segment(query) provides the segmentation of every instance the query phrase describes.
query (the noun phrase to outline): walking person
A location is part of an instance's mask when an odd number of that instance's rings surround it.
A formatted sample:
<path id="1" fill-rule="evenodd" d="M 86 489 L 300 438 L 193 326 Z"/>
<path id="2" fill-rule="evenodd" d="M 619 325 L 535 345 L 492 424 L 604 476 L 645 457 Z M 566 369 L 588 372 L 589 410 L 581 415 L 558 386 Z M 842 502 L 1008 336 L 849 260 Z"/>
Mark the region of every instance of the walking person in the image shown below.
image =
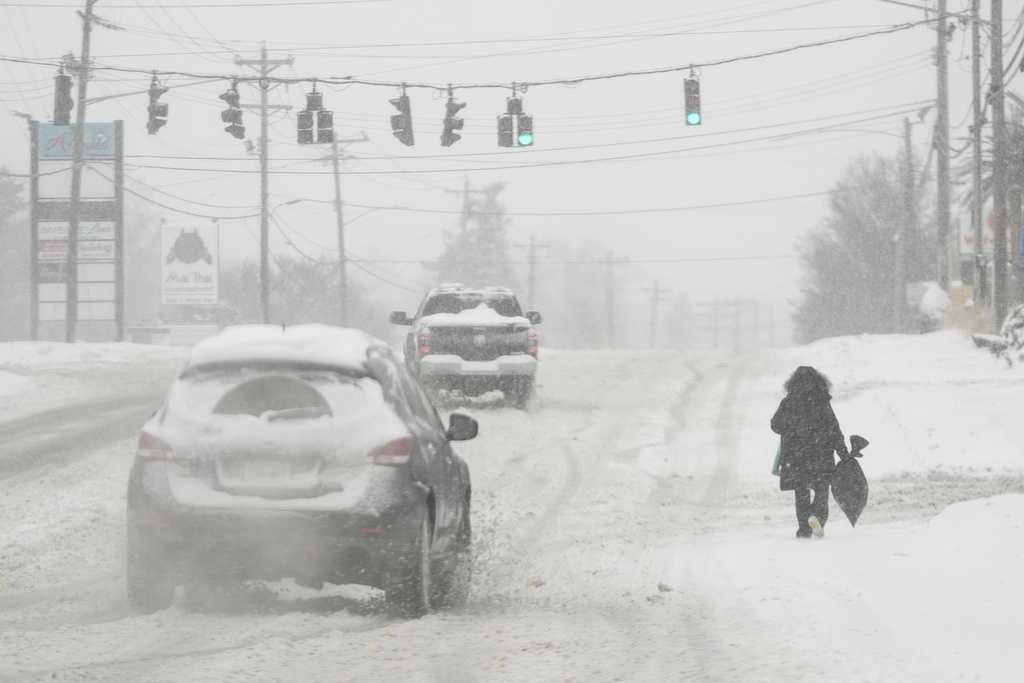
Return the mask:
<path id="1" fill-rule="evenodd" d="M 828 503 L 830 479 L 835 466 L 834 454 L 838 453 L 842 460 L 850 456 L 837 419 L 831 406 L 830 383 L 828 379 L 812 367 L 800 365 L 785 384 L 786 394 L 771 421 L 771 429 L 781 436 L 780 453 L 780 490 L 794 490 L 798 528 L 796 534 L 797 538 L 822 537 L 828 517 Z"/>

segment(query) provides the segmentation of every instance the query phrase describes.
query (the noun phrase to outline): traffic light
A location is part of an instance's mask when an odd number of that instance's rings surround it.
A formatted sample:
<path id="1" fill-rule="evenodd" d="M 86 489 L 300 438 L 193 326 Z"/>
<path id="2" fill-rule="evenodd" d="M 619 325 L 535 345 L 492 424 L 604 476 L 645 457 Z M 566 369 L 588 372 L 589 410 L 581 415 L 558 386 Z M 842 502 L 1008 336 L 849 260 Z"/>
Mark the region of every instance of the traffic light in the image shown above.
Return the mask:
<path id="1" fill-rule="evenodd" d="M 533 117 L 528 115 L 523 114 L 518 117 L 518 133 L 516 138 L 518 146 L 531 146 L 534 140 L 533 127 Z"/>
<path id="2" fill-rule="evenodd" d="M 313 144 L 314 140 L 314 113 L 310 111 L 300 111 L 297 116 L 297 140 L 298 144 Z"/>
<path id="3" fill-rule="evenodd" d="M 507 99 L 506 113 L 498 117 L 498 145 L 504 147 L 523 147 L 532 146 L 534 142 L 533 123 L 533 117 L 524 113 L 522 99 L 515 94 Z"/>
<path id="4" fill-rule="evenodd" d="M 498 117 L 498 145 L 504 147 L 514 147 L 514 117 L 509 114 L 503 114 Z"/>
<path id="5" fill-rule="evenodd" d="M 444 127 L 441 138 L 441 145 L 446 147 L 450 146 L 459 140 L 462 136 L 453 131 L 464 129 L 464 120 L 455 116 L 460 111 L 466 106 L 466 102 L 456 102 L 450 94 L 446 106 L 446 115 L 443 123 Z"/>
<path id="6" fill-rule="evenodd" d="M 314 82 L 314 90 L 306 95 L 307 101 L 306 108 L 297 114 L 297 140 L 299 144 L 329 143 L 334 142 L 333 111 L 323 110 L 323 95 L 317 91 Z"/>
<path id="7" fill-rule="evenodd" d="M 685 125 L 692 126 L 701 125 L 702 119 L 700 97 L 700 82 L 695 78 L 691 77 L 684 80 L 685 109 L 686 113 Z"/>
<path id="8" fill-rule="evenodd" d="M 317 112 L 317 142 L 321 144 L 334 142 L 333 111 L 321 110 Z"/>
<path id="9" fill-rule="evenodd" d="M 149 96 L 148 117 L 147 130 L 150 135 L 154 135 L 166 124 L 169 110 L 169 105 L 158 101 L 160 97 L 166 93 L 168 89 L 160 86 L 154 74 L 148 94 Z"/>
<path id="10" fill-rule="evenodd" d="M 237 89 L 237 82 L 233 82 L 231 88 L 218 97 L 228 104 L 228 109 L 222 111 L 221 115 L 222 121 L 229 124 L 223 130 L 237 139 L 244 139 L 245 135 L 245 128 L 242 124 L 243 116 L 240 106 L 240 96 Z"/>
<path id="11" fill-rule="evenodd" d="M 410 101 L 408 95 L 402 94 L 403 95 L 388 101 L 400 112 L 391 116 L 390 121 L 393 134 L 401 143 L 407 146 L 412 146 L 414 143 L 414 135 L 412 122 Z"/>
<path id="12" fill-rule="evenodd" d="M 62 68 L 55 78 L 55 89 L 54 114 L 53 123 L 59 125 L 70 125 L 70 115 L 74 105 L 71 93 L 72 87 L 72 78 L 64 73 Z"/>

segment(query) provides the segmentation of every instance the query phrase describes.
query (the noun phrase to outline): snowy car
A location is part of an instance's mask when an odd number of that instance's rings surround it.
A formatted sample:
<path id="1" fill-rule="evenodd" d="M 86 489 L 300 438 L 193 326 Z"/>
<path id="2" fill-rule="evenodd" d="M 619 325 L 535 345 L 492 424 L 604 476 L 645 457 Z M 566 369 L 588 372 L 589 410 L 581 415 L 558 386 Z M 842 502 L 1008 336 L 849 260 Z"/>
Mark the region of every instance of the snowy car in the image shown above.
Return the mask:
<path id="1" fill-rule="evenodd" d="M 412 326 L 405 343 L 405 359 L 410 369 L 429 392 L 434 393 L 442 389 L 459 391 L 468 395 L 477 395 L 493 390 L 499 390 L 518 407 L 525 407 L 534 395 L 538 358 L 539 337 L 535 326 L 541 323 L 542 315 L 534 311 L 523 313 L 513 291 L 503 287 L 469 288 L 459 284 L 446 284 L 427 292 L 414 318 L 401 311 L 392 312 L 390 320 L 393 324 Z"/>
<path id="2" fill-rule="evenodd" d="M 467 595 L 470 567 L 470 479 L 467 464 L 454 453 L 449 442 L 475 438 L 478 427 L 473 417 L 455 412 L 446 428 L 417 383 L 391 348 L 359 331 L 316 325 L 293 326 L 252 325 L 229 328 L 197 345 L 161 407 L 142 427 L 128 486 L 126 575 L 129 600 L 139 609 L 150 611 L 170 606 L 177 584 L 291 578 L 304 585 L 356 583 L 384 589 L 387 603 L 403 614 L 419 615 L 434 607 L 457 606 Z"/>

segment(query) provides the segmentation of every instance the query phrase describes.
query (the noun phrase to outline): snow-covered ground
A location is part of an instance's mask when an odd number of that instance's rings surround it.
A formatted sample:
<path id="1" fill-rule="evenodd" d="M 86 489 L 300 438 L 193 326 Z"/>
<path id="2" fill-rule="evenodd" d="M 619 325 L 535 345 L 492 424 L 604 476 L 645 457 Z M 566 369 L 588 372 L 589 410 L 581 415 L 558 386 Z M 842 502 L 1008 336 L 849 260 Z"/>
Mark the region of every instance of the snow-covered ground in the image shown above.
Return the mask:
<path id="1" fill-rule="evenodd" d="M 87 343 L 69 344 L 53 342 L 2 342 L 0 346 L 0 421 L 15 417 L 78 402 L 113 396 L 154 391 L 154 382 L 165 382 L 168 373 L 181 366 L 187 358 L 188 348 L 120 343 Z"/>
<path id="2" fill-rule="evenodd" d="M 289 587 L 287 600 L 260 593 L 237 596 L 184 596 L 169 610 L 145 617 L 130 614 L 123 596 L 124 490 L 132 442 L 120 437 L 58 467 L 28 470 L 0 481 L 0 680 L 281 681 L 623 681 L 706 680 L 719 681 L 1017 681 L 1016 637 L 1024 627 L 1024 466 L 1020 444 L 1024 431 L 1015 409 L 1024 388 L 1024 375 L 1006 369 L 958 334 L 826 340 L 807 347 L 730 358 L 642 352 L 543 352 L 538 406 L 528 414 L 491 404 L 473 406 L 482 426 L 479 439 L 459 446 L 473 473 L 477 569 L 472 600 L 466 611 L 405 621 L 384 617 L 366 592 L 344 589 L 316 593 Z M 847 434 L 860 433 L 872 440 L 862 463 L 872 481 L 872 499 L 856 530 L 835 510 L 824 541 L 796 541 L 791 494 L 779 492 L 769 471 L 776 442 L 767 425 L 786 377 L 799 364 L 814 364 L 834 379 L 835 409 Z M 151 356 L 114 354 L 138 383 L 155 383 L 159 373 Z M 49 381 L 39 364 L 19 375 L 34 384 Z M 159 370 L 169 380 L 172 361 Z"/>

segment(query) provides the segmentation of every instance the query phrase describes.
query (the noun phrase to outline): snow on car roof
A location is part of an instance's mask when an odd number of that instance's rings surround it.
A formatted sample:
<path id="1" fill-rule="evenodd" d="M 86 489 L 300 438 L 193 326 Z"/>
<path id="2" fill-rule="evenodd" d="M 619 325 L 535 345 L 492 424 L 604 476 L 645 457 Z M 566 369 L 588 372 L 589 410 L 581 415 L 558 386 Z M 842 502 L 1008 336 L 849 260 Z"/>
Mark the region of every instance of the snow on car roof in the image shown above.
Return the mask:
<path id="1" fill-rule="evenodd" d="M 485 303 L 481 303 L 477 307 L 465 309 L 457 313 L 439 313 L 420 317 L 420 322 L 429 326 L 461 327 L 484 326 L 498 324 L 511 324 L 525 326 L 531 325 L 529 319 L 521 316 L 503 316 Z"/>
<path id="2" fill-rule="evenodd" d="M 192 368 L 207 365 L 250 363 L 285 363 L 304 364 L 349 370 L 365 370 L 368 350 L 376 346 L 385 346 L 383 342 L 360 330 L 317 324 L 286 326 L 266 324 L 229 326 L 219 333 L 199 343 L 193 348 L 188 367 Z"/>

